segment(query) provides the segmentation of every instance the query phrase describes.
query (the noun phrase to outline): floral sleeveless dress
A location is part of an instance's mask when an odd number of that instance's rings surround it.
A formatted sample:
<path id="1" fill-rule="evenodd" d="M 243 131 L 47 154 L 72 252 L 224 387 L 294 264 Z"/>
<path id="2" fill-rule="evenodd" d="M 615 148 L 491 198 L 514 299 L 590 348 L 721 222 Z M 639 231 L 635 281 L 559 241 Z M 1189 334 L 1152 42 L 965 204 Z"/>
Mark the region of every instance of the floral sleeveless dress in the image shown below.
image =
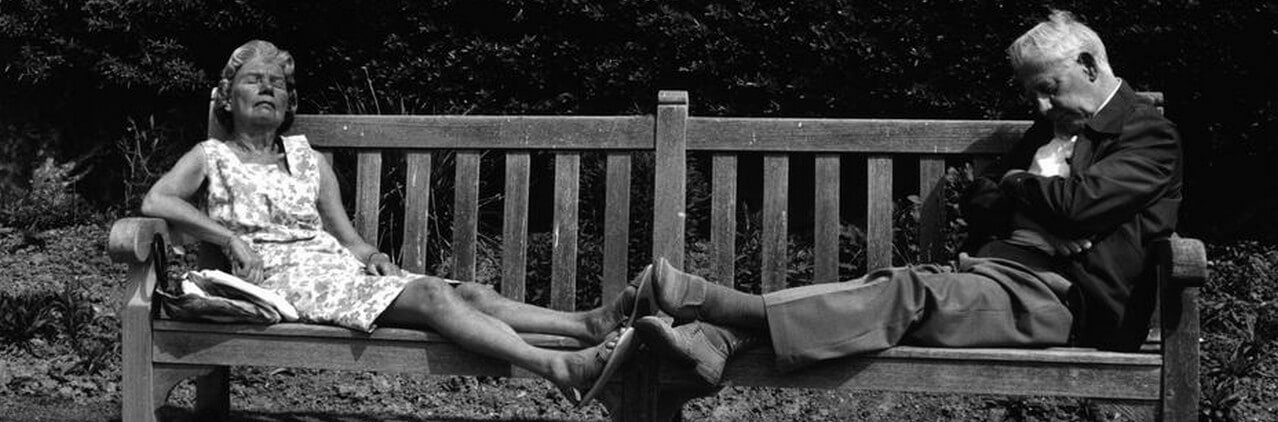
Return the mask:
<path id="1" fill-rule="evenodd" d="M 207 212 L 212 219 L 230 229 L 251 245 L 264 261 L 264 278 L 261 287 L 274 291 L 294 305 L 303 321 L 336 325 L 368 332 L 375 328 L 373 322 L 399 294 L 407 283 L 423 276 L 411 274 L 403 276 L 372 276 L 365 273 L 363 264 L 333 236 L 324 231 L 316 203 L 320 181 L 319 163 L 305 136 L 282 137 L 288 165 L 288 172 L 273 164 L 244 163 L 220 140 L 210 139 L 199 144 L 207 158 Z"/>

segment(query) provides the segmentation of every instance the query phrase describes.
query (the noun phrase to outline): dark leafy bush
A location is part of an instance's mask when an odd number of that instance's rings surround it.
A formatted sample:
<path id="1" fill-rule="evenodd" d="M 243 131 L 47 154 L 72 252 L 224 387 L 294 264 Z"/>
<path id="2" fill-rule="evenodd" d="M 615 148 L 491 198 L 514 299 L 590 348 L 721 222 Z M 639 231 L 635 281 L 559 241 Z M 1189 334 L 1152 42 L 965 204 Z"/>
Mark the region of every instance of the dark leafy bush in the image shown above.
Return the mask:
<path id="1" fill-rule="evenodd" d="M 79 164 L 75 161 L 58 164 L 51 158 L 46 158 L 40 166 L 36 168 L 31 178 L 29 190 L 14 190 L 7 193 L 8 197 L 0 197 L 0 226 L 16 227 L 32 233 L 77 223 L 93 212 L 86 201 L 74 190 L 74 186 L 85 174 L 86 170 L 77 168 Z"/>

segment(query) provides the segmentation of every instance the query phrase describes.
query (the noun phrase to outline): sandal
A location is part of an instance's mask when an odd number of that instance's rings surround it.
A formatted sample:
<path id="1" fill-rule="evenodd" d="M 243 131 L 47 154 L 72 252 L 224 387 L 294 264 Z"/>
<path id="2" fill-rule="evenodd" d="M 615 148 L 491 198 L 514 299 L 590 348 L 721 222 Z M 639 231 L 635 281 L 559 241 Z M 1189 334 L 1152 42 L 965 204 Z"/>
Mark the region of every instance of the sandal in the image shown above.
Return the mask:
<path id="1" fill-rule="evenodd" d="M 628 326 L 622 327 L 616 340 L 616 344 L 607 358 L 603 369 L 590 388 L 584 395 L 580 395 L 580 390 L 572 387 L 559 387 L 569 401 L 573 403 L 575 408 L 581 408 L 602 392 L 604 386 L 617 374 L 623 363 L 627 361 L 637 348 L 639 343 L 635 337 L 635 331 Z"/>

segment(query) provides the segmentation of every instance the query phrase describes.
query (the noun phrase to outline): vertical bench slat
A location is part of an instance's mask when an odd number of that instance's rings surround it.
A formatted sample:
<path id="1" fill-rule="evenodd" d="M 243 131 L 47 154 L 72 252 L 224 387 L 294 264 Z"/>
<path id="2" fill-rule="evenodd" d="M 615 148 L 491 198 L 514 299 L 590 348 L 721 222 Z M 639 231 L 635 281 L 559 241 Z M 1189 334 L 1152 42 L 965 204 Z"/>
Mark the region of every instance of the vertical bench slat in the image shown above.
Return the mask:
<path id="1" fill-rule="evenodd" d="M 432 154 L 428 152 L 411 151 L 406 154 L 406 172 L 404 228 L 404 237 L 402 249 L 402 268 L 420 274 L 426 271 L 429 214 L 430 206 L 429 202 L 431 191 Z"/>
<path id="2" fill-rule="evenodd" d="M 580 162 L 580 154 L 573 152 L 556 153 L 555 166 L 555 198 L 552 264 L 551 305 L 553 309 L 568 311 L 575 309 L 575 296 L 577 263 L 579 174 Z"/>
<path id="3" fill-rule="evenodd" d="M 715 153 L 712 159 L 712 195 L 711 236 L 713 273 L 718 283 L 730 287 L 734 286 L 735 266 L 736 215 L 737 189 L 737 157 L 731 154 Z"/>
<path id="4" fill-rule="evenodd" d="M 457 151 L 455 158 L 454 212 L 453 219 L 453 250 L 454 256 L 453 277 L 458 280 L 469 281 L 474 280 L 476 264 L 478 196 L 480 152 L 471 150 Z"/>
<path id="5" fill-rule="evenodd" d="M 838 281 L 840 218 L 840 156 L 836 154 L 819 154 L 815 157 L 814 170 L 815 181 L 814 228 L 814 283 L 822 283 Z"/>
<path id="6" fill-rule="evenodd" d="M 892 206 L 893 160 L 890 156 L 878 155 L 868 156 L 867 169 L 867 219 L 866 238 L 867 272 L 892 266 L 892 250 L 893 246 L 892 225 Z"/>
<path id="7" fill-rule="evenodd" d="M 605 232 L 601 297 L 604 305 L 624 289 L 628 278 L 628 253 L 629 243 L 631 167 L 632 158 L 630 152 L 608 152 L 606 160 L 606 182 L 604 228 Z"/>
<path id="8" fill-rule="evenodd" d="M 365 150 L 357 153 L 357 174 L 356 197 L 354 224 L 362 238 L 374 246 L 378 246 L 378 232 L 380 201 L 380 183 L 382 159 L 380 150 Z"/>
<path id="9" fill-rule="evenodd" d="M 787 235 L 788 227 L 788 195 L 789 155 L 770 153 L 764 156 L 764 187 L 762 232 L 761 237 L 762 285 L 764 293 L 786 288 L 786 273 L 788 261 Z"/>
<path id="10" fill-rule="evenodd" d="M 945 250 L 944 228 L 946 219 L 944 201 L 946 195 L 944 178 L 945 174 L 945 159 L 940 156 L 925 156 L 920 158 L 919 167 L 919 196 L 921 203 L 918 238 L 920 249 L 920 262 L 925 263 L 937 262 L 946 259 Z"/>
<path id="11" fill-rule="evenodd" d="M 530 155 L 528 151 L 507 152 L 505 159 L 505 168 L 506 178 L 505 182 L 502 260 L 503 269 L 501 285 L 501 293 L 509 299 L 524 302 L 526 292 L 528 211 L 530 163 Z"/>
<path id="12" fill-rule="evenodd" d="M 684 260 L 686 189 L 686 165 L 688 102 L 688 94 L 684 91 L 659 91 L 655 136 L 653 240 L 653 258 L 664 257 L 676 268 L 682 269 Z"/>

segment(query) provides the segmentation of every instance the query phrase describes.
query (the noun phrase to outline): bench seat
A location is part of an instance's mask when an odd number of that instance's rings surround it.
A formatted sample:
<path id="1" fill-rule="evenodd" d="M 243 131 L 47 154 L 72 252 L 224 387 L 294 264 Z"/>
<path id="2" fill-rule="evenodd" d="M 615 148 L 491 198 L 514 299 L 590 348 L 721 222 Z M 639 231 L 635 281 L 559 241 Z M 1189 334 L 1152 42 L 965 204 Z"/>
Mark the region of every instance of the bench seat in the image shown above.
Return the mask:
<path id="1" fill-rule="evenodd" d="M 273 366 L 324 369 L 414 372 L 441 375 L 496 376 L 532 376 L 525 371 L 513 370 L 511 364 L 464 350 L 451 341 L 433 332 L 393 328 L 378 328 L 371 334 L 340 327 L 298 323 L 284 323 L 268 325 L 222 324 L 176 321 L 159 319 L 152 324 L 153 362 L 169 364 L 246 366 Z M 578 340 L 562 336 L 535 334 L 521 334 L 522 339 L 535 346 L 556 349 L 577 350 L 588 346 Z"/>
<path id="2" fill-rule="evenodd" d="M 1115 353 L 1082 348 L 1017 349 L 981 348 L 963 349 L 899 346 L 874 353 L 833 360 L 790 373 L 777 372 L 774 354 L 766 347 L 753 348 L 736 357 L 725 369 L 725 377 L 731 385 L 794 388 L 1006 395 L 1031 395 L 1081 397 L 1107 397 L 1121 399 L 1157 401 L 1160 397 L 1162 356 L 1154 353 Z M 687 369 L 662 367 L 663 387 L 675 389 L 695 383 Z"/>

